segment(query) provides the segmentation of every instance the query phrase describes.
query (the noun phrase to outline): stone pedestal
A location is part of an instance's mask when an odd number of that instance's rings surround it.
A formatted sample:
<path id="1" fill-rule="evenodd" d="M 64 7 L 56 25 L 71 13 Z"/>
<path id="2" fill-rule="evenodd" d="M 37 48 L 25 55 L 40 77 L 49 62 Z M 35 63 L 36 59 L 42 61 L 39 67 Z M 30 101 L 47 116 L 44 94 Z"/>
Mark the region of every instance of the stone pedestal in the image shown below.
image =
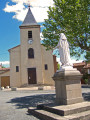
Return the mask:
<path id="1" fill-rule="evenodd" d="M 81 82 L 80 80 L 82 76 L 79 71 L 75 68 L 71 67 L 66 67 L 64 68 L 63 68 L 55 73 L 53 77 L 54 81 L 55 81 L 56 95 L 56 101 L 58 104 L 67 105 L 81 102 L 83 101 L 81 87 Z"/>

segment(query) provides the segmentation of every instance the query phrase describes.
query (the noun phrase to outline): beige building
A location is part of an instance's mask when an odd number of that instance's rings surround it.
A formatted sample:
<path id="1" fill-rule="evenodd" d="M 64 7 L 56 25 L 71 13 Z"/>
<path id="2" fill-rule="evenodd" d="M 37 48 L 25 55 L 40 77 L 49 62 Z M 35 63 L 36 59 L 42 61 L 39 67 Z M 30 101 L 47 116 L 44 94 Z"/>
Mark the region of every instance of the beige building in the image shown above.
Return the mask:
<path id="1" fill-rule="evenodd" d="M 3 87 L 10 86 L 10 68 L 3 68 L 1 64 L 0 67 L 0 86 Z"/>
<path id="2" fill-rule="evenodd" d="M 54 84 L 54 80 L 53 82 L 52 77 L 55 71 L 55 60 L 53 58 L 52 51 L 46 51 L 45 47 L 41 45 L 40 40 L 40 25 L 38 25 L 30 9 L 30 7 L 26 16 L 23 23 L 22 24 L 19 28 L 20 28 L 20 45 L 17 46 L 13 48 L 9 49 L 10 57 L 10 86 L 13 87 L 18 87 L 30 84 L 37 84 L 52 85 Z"/>

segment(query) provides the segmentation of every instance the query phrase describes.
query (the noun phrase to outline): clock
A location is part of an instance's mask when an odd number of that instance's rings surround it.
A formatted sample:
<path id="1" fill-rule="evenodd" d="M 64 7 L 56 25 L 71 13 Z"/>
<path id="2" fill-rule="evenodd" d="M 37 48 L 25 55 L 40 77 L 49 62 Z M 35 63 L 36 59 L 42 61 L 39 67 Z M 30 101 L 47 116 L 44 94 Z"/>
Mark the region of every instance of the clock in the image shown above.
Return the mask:
<path id="1" fill-rule="evenodd" d="M 31 44 L 32 44 L 33 40 L 28 40 L 28 43 Z"/>

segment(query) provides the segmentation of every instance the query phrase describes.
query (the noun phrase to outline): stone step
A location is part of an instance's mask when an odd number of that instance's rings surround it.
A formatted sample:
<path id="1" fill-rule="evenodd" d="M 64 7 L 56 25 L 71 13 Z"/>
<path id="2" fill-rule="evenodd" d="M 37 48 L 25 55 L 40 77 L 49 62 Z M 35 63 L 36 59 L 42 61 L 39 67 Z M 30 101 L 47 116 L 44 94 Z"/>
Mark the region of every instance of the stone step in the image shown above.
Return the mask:
<path id="1" fill-rule="evenodd" d="M 32 114 L 38 118 L 42 120 L 90 120 L 90 109 L 89 111 L 85 111 L 80 113 L 72 114 L 73 115 L 62 116 L 49 112 L 44 110 L 40 110 L 29 108 L 28 111 L 31 115 Z"/>
<path id="2" fill-rule="evenodd" d="M 52 107 L 45 105 L 39 105 L 38 104 L 37 109 L 42 109 L 47 111 L 50 112 L 63 116 L 70 115 L 70 114 L 74 114 L 86 111 L 90 110 L 90 102 L 81 102 L 83 103 L 79 103 L 70 105 L 64 105 L 60 106 L 62 105 L 58 106 Z"/>
<path id="3" fill-rule="evenodd" d="M 31 114 L 38 118 L 42 120 L 68 120 L 68 119 L 56 114 L 43 110 L 38 110 L 34 108 L 29 108 L 28 110 L 29 114 Z"/>
<path id="4" fill-rule="evenodd" d="M 41 84 L 43 85 L 35 84 L 28 85 L 27 84 L 20 87 L 21 88 L 26 88 L 38 90 L 55 90 L 55 87 L 53 86 L 47 85 Z"/>
<path id="5" fill-rule="evenodd" d="M 88 111 L 86 111 L 79 113 L 66 116 L 63 116 L 69 120 L 90 120 L 90 110 Z"/>
<path id="6" fill-rule="evenodd" d="M 33 87 L 41 87 L 39 86 L 44 87 L 51 87 L 55 88 L 56 87 L 52 85 L 40 84 L 25 84 L 21 86 L 21 88 L 24 87 L 28 87 L 26 88 Z"/>

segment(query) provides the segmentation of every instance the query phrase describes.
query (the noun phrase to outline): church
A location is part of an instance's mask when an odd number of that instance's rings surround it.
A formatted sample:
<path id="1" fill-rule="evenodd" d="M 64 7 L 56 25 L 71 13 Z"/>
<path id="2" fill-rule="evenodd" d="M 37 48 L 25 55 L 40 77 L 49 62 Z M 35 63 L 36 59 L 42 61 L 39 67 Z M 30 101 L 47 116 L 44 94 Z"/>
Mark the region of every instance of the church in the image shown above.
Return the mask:
<path id="1" fill-rule="evenodd" d="M 53 82 L 52 78 L 56 70 L 56 66 L 57 64 L 56 60 L 56 56 L 54 56 L 53 57 L 51 49 L 50 51 L 46 51 L 46 49 L 40 42 L 40 25 L 38 25 L 31 11 L 30 7 L 29 6 L 27 14 L 21 26 L 19 26 L 20 30 L 20 45 L 14 47 L 8 50 L 10 54 L 10 71 L 7 72 L 7 76 L 10 76 L 10 86 L 13 87 L 19 87 L 28 85 L 32 84 L 45 85 L 54 85 L 54 80 Z M 2 72 L 3 76 L 4 76 L 4 71 L 3 74 Z M 6 76 L 6 71 L 5 74 Z M 1 74 L 0 76 L 2 76 Z"/>

